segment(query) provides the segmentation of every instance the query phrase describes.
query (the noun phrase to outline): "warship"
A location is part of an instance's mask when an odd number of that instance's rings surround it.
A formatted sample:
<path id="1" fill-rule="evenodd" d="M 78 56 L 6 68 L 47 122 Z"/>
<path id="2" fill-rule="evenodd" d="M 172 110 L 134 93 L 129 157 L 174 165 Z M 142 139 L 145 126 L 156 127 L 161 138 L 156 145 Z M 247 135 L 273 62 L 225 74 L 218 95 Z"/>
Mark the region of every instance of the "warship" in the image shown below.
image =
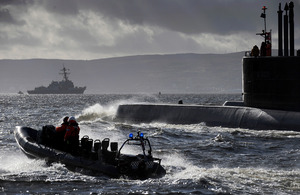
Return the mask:
<path id="1" fill-rule="evenodd" d="M 70 73 L 68 68 L 67 70 L 63 65 L 63 69 L 61 69 L 62 72 L 58 74 L 64 75 L 63 76 L 63 80 L 61 81 L 52 81 L 48 87 L 43 86 L 37 87 L 33 90 L 27 90 L 28 94 L 83 94 L 86 88 L 87 87 L 78 87 L 74 86 L 73 82 L 67 78 Z"/>

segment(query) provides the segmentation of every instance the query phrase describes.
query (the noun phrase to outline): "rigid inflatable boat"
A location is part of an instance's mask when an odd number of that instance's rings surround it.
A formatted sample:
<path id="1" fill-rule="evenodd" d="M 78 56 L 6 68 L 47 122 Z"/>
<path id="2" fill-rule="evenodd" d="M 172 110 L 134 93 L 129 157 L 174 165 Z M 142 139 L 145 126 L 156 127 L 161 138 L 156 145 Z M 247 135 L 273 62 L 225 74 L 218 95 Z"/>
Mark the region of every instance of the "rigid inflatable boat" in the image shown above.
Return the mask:
<path id="1" fill-rule="evenodd" d="M 87 136 L 83 136 L 79 142 L 78 151 L 66 152 L 62 146 L 55 141 L 55 127 L 51 125 L 47 125 L 41 130 L 37 130 L 27 127 L 17 126 L 14 133 L 16 141 L 21 149 L 28 157 L 33 158 L 45 159 L 47 162 L 51 163 L 56 162 L 64 164 L 68 167 L 90 171 L 93 175 L 104 174 L 111 177 L 116 178 L 122 177 L 132 179 L 137 179 L 158 178 L 163 177 L 166 173 L 165 169 L 161 166 L 161 159 L 153 157 L 151 145 L 149 139 L 145 137 L 143 133 L 138 132 L 136 136 L 130 134 L 128 139 L 121 145 L 120 149 L 118 149 L 118 142 L 110 142 L 110 150 L 108 148 L 110 140 L 106 137 L 103 141 L 97 140 L 94 141 Z M 123 154 L 122 151 L 127 145 L 131 145 L 131 147 L 139 147 L 142 153 L 137 155 L 127 154 Z"/>

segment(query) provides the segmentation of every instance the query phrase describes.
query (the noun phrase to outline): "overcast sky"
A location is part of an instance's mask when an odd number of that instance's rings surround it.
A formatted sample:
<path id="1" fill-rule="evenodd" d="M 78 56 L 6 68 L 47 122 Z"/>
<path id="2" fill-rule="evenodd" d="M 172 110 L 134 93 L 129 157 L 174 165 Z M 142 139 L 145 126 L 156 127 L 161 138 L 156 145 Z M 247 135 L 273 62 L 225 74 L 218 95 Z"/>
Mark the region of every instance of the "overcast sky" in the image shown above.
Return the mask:
<path id="1" fill-rule="evenodd" d="M 263 20 L 260 16 L 262 6 L 267 6 L 267 29 L 272 29 L 273 35 L 273 48 L 277 50 L 277 13 L 279 1 L 283 4 L 282 9 L 287 1 L 269 0 L 0 0 L 0 59 L 28 59 L 33 58 L 78 59 L 94 59 L 119 56 L 151 54 L 196 53 L 225 53 L 250 50 L 255 44 L 259 45 L 263 39 L 255 34 L 263 30 Z M 295 49 L 300 49 L 300 0 L 294 0 L 295 8 Z"/>

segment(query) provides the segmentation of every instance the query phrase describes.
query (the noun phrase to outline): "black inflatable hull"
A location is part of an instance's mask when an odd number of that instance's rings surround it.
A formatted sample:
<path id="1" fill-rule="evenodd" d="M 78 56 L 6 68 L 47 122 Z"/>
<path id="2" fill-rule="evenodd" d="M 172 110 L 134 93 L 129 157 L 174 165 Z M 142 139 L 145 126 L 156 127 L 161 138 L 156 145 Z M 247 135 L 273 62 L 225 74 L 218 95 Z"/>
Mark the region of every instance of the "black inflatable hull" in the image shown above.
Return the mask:
<path id="1" fill-rule="evenodd" d="M 117 178 L 127 175 L 120 172 L 120 168 L 118 166 L 106 163 L 101 160 L 95 160 L 81 156 L 76 156 L 61 150 L 54 149 L 38 143 L 38 131 L 34 129 L 27 127 L 23 127 L 17 126 L 14 133 L 16 141 L 21 149 L 28 157 L 35 158 L 44 159 L 48 162 L 56 162 L 64 164 L 70 167 L 76 167 L 91 171 L 93 175 L 98 174 L 104 174 L 110 177 Z M 159 164 L 155 164 L 157 172 L 137 175 L 131 174 L 127 174 L 130 178 L 137 179 L 156 178 L 164 176 L 166 172 Z"/>

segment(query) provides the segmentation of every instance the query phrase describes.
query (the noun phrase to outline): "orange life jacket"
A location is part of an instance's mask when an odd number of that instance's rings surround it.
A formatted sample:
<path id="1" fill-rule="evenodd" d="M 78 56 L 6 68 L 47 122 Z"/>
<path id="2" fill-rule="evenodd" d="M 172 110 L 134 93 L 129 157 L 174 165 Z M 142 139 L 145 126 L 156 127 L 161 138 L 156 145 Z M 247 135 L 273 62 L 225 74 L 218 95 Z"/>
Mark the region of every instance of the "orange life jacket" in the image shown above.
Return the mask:
<path id="1" fill-rule="evenodd" d="M 66 132 L 64 138 L 64 140 L 67 140 L 71 138 L 79 137 L 79 135 L 80 129 L 77 123 L 70 123 L 67 127 Z"/>
<path id="2" fill-rule="evenodd" d="M 67 127 L 68 127 L 68 123 L 62 123 L 60 127 L 56 127 L 56 132 L 61 132 L 66 131 Z"/>

